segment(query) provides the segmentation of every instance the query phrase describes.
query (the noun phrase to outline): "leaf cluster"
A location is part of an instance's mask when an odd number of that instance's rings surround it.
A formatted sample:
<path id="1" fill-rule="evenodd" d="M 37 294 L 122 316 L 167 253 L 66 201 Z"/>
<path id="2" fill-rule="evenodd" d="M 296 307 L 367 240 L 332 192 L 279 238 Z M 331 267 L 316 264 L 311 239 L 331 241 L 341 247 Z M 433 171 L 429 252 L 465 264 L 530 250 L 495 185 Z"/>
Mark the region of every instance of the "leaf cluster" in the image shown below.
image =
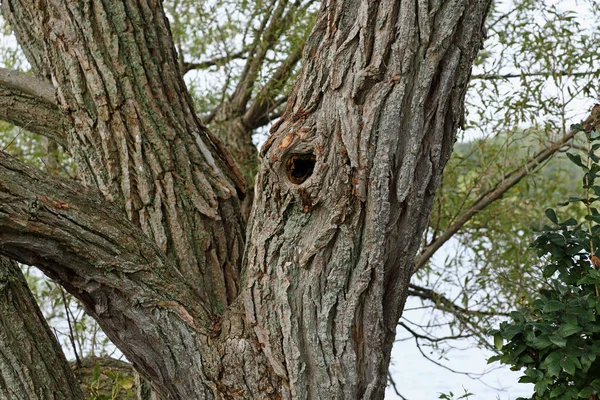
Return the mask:
<path id="1" fill-rule="evenodd" d="M 501 353 L 489 360 L 511 365 L 513 370 L 523 369 L 524 374 L 519 382 L 533 383 L 535 392 L 531 399 L 575 399 L 579 398 L 596 399 L 600 389 L 600 291 L 600 259 L 594 255 L 599 253 L 600 233 L 600 212 L 593 206 L 600 201 L 600 171 L 599 158 L 594 154 L 600 147 L 600 139 L 592 126 L 577 128 L 585 131 L 588 139 L 587 160 L 583 160 L 579 155 L 569 154 L 570 160 L 584 172 L 583 181 L 584 197 L 572 197 L 560 206 L 584 206 L 586 210 L 585 220 L 580 224 L 576 218 L 559 219 L 554 209 L 547 209 L 545 213 L 550 222 L 542 227 L 532 246 L 542 261 L 542 274 L 547 280 L 546 286 L 539 290 L 537 298 L 511 314 L 511 321 L 501 323 L 499 329 L 492 331 L 495 345 Z"/>

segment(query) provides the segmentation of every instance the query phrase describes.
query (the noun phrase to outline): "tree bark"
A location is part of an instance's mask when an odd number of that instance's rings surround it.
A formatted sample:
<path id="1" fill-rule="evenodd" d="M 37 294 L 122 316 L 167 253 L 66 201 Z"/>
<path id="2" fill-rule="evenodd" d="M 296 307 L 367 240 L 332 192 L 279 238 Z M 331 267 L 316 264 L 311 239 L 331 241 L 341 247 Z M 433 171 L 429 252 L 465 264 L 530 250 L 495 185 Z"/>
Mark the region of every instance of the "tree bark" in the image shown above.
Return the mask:
<path id="1" fill-rule="evenodd" d="M 83 394 L 76 379 L 68 364 L 60 346 L 45 320 L 37 305 L 17 264 L 0 256 L 0 398 L 15 400 L 48 399 L 65 399 L 83 400 Z"/>
<path id="2" fill-rule="evenodd" d="M 66 143 L 65 122 L 54 98 L 55 88 L 49 83 L 28 75 L 0 68 L 0 119 L 49 138 L 64 146 Z"/>
<path id="3" fill-rule="evenodd" d="M 244 296 L 247 322 L 254 324 L 256 335 L 277 372 L 289 380 L 291 398 L 382 398 L 396 325 L 405 300 L 413 263 L 443 168 L 451 152 L 463 115 L 464 96 L 472 64 L 483 37 L 483 23 L 490 1 L 447 1 L 430 8 L 427 2 L 387 1 L 380 2 L 354 1 L 327 2 L 323 5 L 315 28 L 304 50 L 304 68 L 285 112 L 264 148 L 261 169 L 256 181 L 257 193 L 249 228 L 246 263 L 247 273 Z"/>
<path id="4" fill-rule="evenodd" d="M 44 1 L 38 4 L 10 0 L 2 6 L 21 44 L 35 43 L 26 54 L 35 53 L 42 47 L 52 80 L 57 89 L 58 102 L 68 124 L 67 146 L 82 171 L 87 185 L 98 187 L 107 199 L 125 209 L 129 218 L 154 240 L 175 263 L 182 274 L 195 284 L 200 295 L 214 312 L 221 313 L 236 296 L 244 241 L 244 226 L 240 217 L 237 192 L 244 190 L 243 180 L 229 154 L 196 117 L 179 70 L 166 18 L 160 5 L 152 1 L 141 7 L 135 2 L 116 3 Z M 17 16 L 28 16 L 21 21 Z"/>
<path id="5" fill-rule="evenodd" d="M 464 95 L 472 63 L 483 39 L 483 23 L 491 0 L 417 1 L 325 1 L 304 51 L 304 66 L 284 113 L 264 147 L 255 191 L 256 197 L 245 241 L 240 207 L 244 183 L 229 153 L 197 119 L 182 80 L 162 5 L 159 1 L 126 2 L 42 0 L 35 2 L 4 0 L 3 9 L 38 70 L 47 71 L 57 91 L 57 103 L 67 124 L 67 147 L 84 173 L 86 186 L 47 176 L 0 154 L 0 253 L 22 262 L 37 265 L 78 298 L 138 370 L 150 379 L 161 397 L 177 399 L 230 398 L 382 398 L 395 327 L 403 306 L 414 260 L 437 186 L 463 116 Z"/>

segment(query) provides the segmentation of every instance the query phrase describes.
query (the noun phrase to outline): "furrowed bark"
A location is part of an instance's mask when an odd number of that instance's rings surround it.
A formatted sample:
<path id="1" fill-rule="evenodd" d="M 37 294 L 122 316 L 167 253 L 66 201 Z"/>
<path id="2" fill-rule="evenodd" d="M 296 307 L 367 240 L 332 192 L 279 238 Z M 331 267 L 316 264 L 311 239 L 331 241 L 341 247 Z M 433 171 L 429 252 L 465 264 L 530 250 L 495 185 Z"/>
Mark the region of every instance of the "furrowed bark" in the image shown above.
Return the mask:
<path id="1" fill-rule="evenodd" d="M 158 247 L 140 230 L 129 222 L 125 213 L 107 202 L 99 192 L 72 181 L 50 177 L 7 156 L 0 152 L 0 254 L 29 265 L 35 265 L 80 300 L 88 313 L 96 319 L 109 337 L 133 364 L 136 369 L 151 381 L 155 390 L 165 399 L 208 399 L 224 397 L 237 399 L 258 398 L 280 398 L 284 380 L 274 373 L 252 331 L 247 329 L 239 309 L 234 308 L 222 319 L 215 318 L 206 307 L 193 284 L 183 277 Z"/>
<path id="2" fill-rule="evenodd" d="M 77 297 L 108 335 L 140 372 L 152 379 L 159 392 L 183 398 L 197 393 L 191 390 L 208 390 L 202 382 L 192 385 L 197 380 L 199 369 L 193 368 L 194 363 L 201 363 L 200 342 L 216 335 L 213 325 L 215 321 L 200 301 L 196 291 L 165 258 L 161 250 L 138 229 L 129 222 L 123 212 L 110 205 L 100 194 L 77 183 L 62 179 L 51 178 L 0 153 L 0 253 L 25 264 L 35 265 Z M 173 379 L 174 370 L 178 375 L 178 382 Z"/>
<path id="3" fill-rule="evenodd" d="M 234 160 L 197 118 L 179 70 L 167 21 L 160 2 L 152 0 L 145 2 L 63 1 L 51 0 L 35 3 L 10 0 L 3 3 L 3 11 L 12 25 L 19 41 L 33 60 L 41 52 L 48 61 L 48 69 L 57 92 L 59 105 L 69 126 L 68 146 L 84 176 L 86 185 L 98 187 L 104 197 L 126 211 L 128 218 L 153 240 L 191 283 L 213 313 L 221 313 L 237 296 L 244 239 L 244 226 L 240 216 L 238 195 L 243 196 L 243 184 Z M 19 20 L 20 15 L 28 15 L 28 20 Z"/>
<path id="4" fill-rule="evenodd" d="M 2 68 L 0 68 L 0 119 L 8 122 L 27 130 L 45 136 L 55 141 L 65 147 L 66 140 L 64 120 L 54 97 L 55 89 L 51 84 L 35 77 Z"/>
<path id="5" fill-rule="evenodd" d="M 289 379 L 291 398 L 382 398 L 395 327 L 405 300 L 413 263 L 443 168 L 449 156 L 463 116 L 463 101 L 472 63 L 483 40 L 483 22 L 491 1 L 487 0 L 445 1 L 430 9 L 428 2 L 384 1 L 342 1 L 325 3 L 304 51 L 304 67 L 281 122 L 273 128 L 270 140 L 264 145 L 262 164 L 256 183 L 256 199 L 249 225 L 244 298 L 247 322 L 252 323 L 257 336 L 276 371 Z"/>
<path id="6" fill-rule="evenodd" d="M 0 258 L 0 398 L 15 400 L 50 399 L 63 400 L 82 400 L 84 396 L 56 338 L 51 331 L 29 289 L 21 271 L 16 263 L 4 257 Z"/>

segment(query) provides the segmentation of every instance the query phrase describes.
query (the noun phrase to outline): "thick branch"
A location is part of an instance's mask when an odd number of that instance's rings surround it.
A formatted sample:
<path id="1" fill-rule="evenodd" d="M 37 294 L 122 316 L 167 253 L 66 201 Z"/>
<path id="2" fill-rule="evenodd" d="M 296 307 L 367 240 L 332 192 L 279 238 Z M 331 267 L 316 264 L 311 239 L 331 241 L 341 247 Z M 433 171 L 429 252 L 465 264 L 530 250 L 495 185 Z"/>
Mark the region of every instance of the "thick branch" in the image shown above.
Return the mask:
<path id="1" fill-rule="evenodd" d="M 213 321 L 199 301 L 197 294 L 165 258 L 161 250 L 137 228 L 131 224 L 123 213 L 104 200 L 100 193 L 68 180 L 52 178 L 7 156 L 0 152 L 0 253 L 23 263 L 37 266 L 77 297 L 112 340 L 136 366 L 138 370 L 152 379 L 162 393 L 179 393 L 180 398 L 194 398 L 185 392 L 190 388 L 179 389 L 170 376 L 172 365 L 176 360 L 189 358 L 191 350 L 181 342 L 195 332 L 212 336 Z M 193 343 L 197 358 L 201 345 Z M 181 376 L 186 382 L 197 377 Z"/>
<path id="2" fill-rule="evenodd" d="M 532 173 L 536 167 L 551 157 L 568 143 L 580 131 L 576 130 L 571 130 L 558 141 L 553 143 L 548 147 L 540 151 L 521 167 L 507 173 L 503 175 L 496 185 L 483 193 L 472 203 L 468 210 L 460 216 L 439 236 L 432 242 L 426 245 L 421 251 L 415 262 L 413 273 L 422 268 L 438 249 L 463 227 L 475 214 L 481 211 L 497 200 L 501 199 L 506 192 L 516 185 L 526 176 Z M 591 122 L 590 116 L 585 123 Z"/>
<path id="3" fill-rule="evenodd" d="M 0 398 L 18 400 L 41 399 L 82 400 L 84 396 L 55 336 L 53 335 L 28 287 L 22 273 L 16 263 L 0 256 Z"/>
<path id="4" fill-rule="evenodd" d="M 130 221 L 141 229 L 168 257 L 213 312 L 222 312 L 237 297 L 244 238 L 244 228 L 239 209 L 239 197 L 243 197 L 244 187 L 239 171 L 229 153 L 197 118 L 180 72 L 168 24 L 161 2 L 152 1 L 145 6 L 129 1 L 113 3 L 97 2 L 45 0 L 35 4 L 27 1 L 11 0 L 10 6 L 2 7 L 19 38 L 34 36 L 42 38 L 53 82 L 57 88 L 57 100 L 69 127 L 68 139 L 70 151 L 86 184 L 99 189 L 107 200 L 124 210 Z M 17 15 L 29 15 L 27 22 L 18 19 Z"/>
<path id="5" fill-rule="evenodd" d="M 56 103 L 54 86 L 33 76 L 0 68 L 0 119 L 32 132 L 51 138 L 64 147 L 66 144 L 64 119 Z"/>

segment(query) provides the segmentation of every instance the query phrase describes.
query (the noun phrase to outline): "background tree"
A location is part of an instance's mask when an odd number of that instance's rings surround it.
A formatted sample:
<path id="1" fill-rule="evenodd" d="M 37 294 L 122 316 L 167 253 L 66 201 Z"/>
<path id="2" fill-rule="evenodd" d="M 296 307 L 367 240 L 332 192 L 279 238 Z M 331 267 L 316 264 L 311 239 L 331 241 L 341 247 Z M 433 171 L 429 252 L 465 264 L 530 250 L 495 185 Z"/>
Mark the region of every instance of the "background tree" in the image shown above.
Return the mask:
<path id="1" fill-rule="evenodd" d="M 27 107 L 12 106 L 8 121 L 19 123 L 19 109 L 50 116 L 52 126 L 65 127 L 51 136 L 72 154 L 81 182 L 52 177 L 2 154 L 0 158 L 0 252 L 13 259 L 38 266 L 80 300 L 115 343 L 163 396 L 178 398 L 271 396 L 282 397 L 381 397 L 396 323 L 404 302 L 414 258 L 439 179 L 461 121 L 466 84 L 477 49 L 481 46 L 483 23 L 490 2 L 448 2 L 430 9 L 424 4 L 390 2 L 322 5 L 304 51 L 305 61 L 285 111 L 262 150 L 263 157 L 245 246 L 244 222 L 239 203 L 247 185 L 227 150 L 198 119 L 182 80 L 169 29 L 160 4 L 42 3 L 34 5 L 11 1 L 1 5 L 39 79 L 51 79 L 56 101 L 31 91 L 44 84 L 19 76 L 5 85 L 15 104 L 29 103 Z M 272 20 L 281 17 L 275 6 Z"/>

